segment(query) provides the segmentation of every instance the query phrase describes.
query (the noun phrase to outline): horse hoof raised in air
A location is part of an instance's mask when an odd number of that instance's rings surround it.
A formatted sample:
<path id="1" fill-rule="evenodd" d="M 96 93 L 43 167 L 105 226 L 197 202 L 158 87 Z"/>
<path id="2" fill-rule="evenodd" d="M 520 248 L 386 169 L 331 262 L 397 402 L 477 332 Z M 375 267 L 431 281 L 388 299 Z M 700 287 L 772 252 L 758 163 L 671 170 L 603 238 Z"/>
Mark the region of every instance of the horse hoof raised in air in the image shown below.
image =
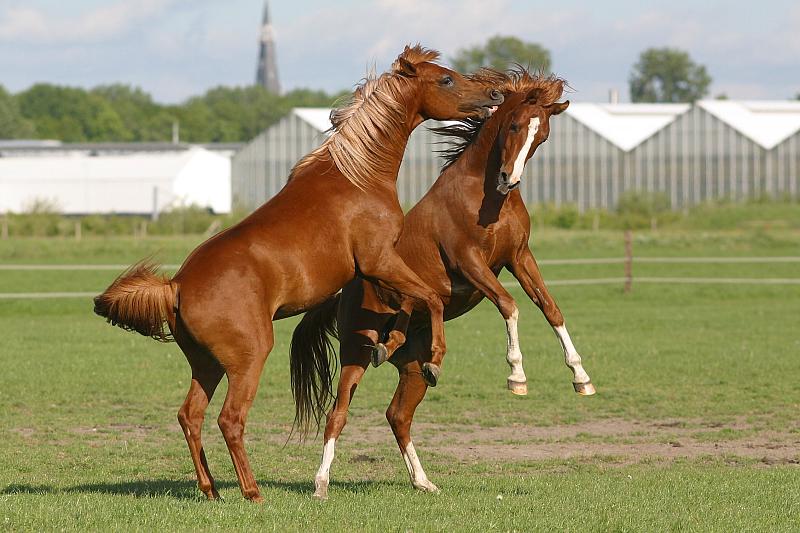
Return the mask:
<path id="1" fill-rule="evenodd" d="M 426 384 L 430 387 L 436 387 L 441 371 L 440 367 L 432 363 L 427 362 L 423 364 L 422 372 L 422 376 Z"/>
<path id="2" fill-rule="evenodd" d="M 388 360 L 388 351 L 383 343 L 378 343 L 372 347 L 371 361 L 372 366 L 376 368 Z"/>
<path id="3" fill-rule="evenodd" d="M 527 395 L 528 392 L 527 387 L 527 382 L 514 381 L 508 378 L 507 383 L 507 387 L 513 394 L 523 396 Z"/>
<path id="4" fill-rule="evenodd" d="M 596 390 L 593 384 L 589 381 L 585 383 L 573 383 L 574 388 L 576 393 L 580 395 L 586 396 L 590 396 L 596 394 Z"/>

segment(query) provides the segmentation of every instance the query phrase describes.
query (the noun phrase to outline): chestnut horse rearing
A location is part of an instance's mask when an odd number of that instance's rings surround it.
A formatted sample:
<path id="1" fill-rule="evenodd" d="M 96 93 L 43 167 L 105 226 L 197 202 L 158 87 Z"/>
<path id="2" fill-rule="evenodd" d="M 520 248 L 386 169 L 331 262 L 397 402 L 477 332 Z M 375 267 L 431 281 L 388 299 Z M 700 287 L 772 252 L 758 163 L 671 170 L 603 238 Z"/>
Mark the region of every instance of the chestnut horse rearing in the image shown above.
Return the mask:
<path id="1" fill-rule="evenodd" d="M 409 212 L 396 250 L 427 284 L 436 290 L 444 301 L 446 321 L 468 312 L 484 298 L 490 299 L 505 320 L 508 339 L 506 358 L 512 369 L 507 385 L 516 395 L 528 392 L 517 331 L 518 309 L 515 301 L 496 277 L 504 267 L 516 277 L 528 297 L 540 308 L 561 342 L 567 366 L 572 370 L 574 388 L 580 395 L 593 395 L 594 388 L 571 341 L 558 306 L 549 293 L 529 247 L 530 217 L 518 189 L 525 163 L 548 137 L 550 117 L 562 113 L 570 102 L 558 103 L 565 82 L 556 78 L 532 76 L 522 69 L 497 82 L 506 99 L 490 119 L 441 128 L 437 131 L 460 139 L 447 155 L 448 165 L 422 200 Z M 306 351 L 321 351 L 320 359 L 332 355 L 326 336 L 339 332 L 341 371 L 336 399 L 325 426 L 322 463 L 315 479 L 315 497 L 326 499 L 335 443 L 345 424 L 351 399 L 374 354 L 372 346 L 387 336 L 387 330 L 404 330 L 396 325 L 402 321 L 409 327 L 406 342 L 389 360 L 399 369 L 399 384 L 386 414 L 415 488 L 426 491 L 439 490 L 427 478 L 410 437 L 412 417 L 430 384 L 423 367 L 436 356 L 431 349 L 431 330 L 422 308 L 409 318 L 395 315 L 400 303 L 392 293 L 363 280 L 354 280 L 336 297 L 306 314 L 294 333 L 292 344 L 292 366 Z M 313 412 L 313 419 L 320 416 L 327 405 L 315 403 L 316 398 L 300 395 L 295 400 L 300 420 L 312 418 L 302 413 Z M 300 376 L 301 380 L 322 379 L 314 376 Z"/>
<path id="2" fill-rule="evenodd" d="M 208 240 L 192 252 L 172 280 L 157 273 L 157 266 L 145 262 L 132 266 L 95 299 L 95 312 L 122 327 L 163 341 L 175 339 L 193 370 L 191 385 L 178 417 L 192 456 L 200 489 L 210 500 L 219 497 L 200 440 L 205 410 L 224 373 L 230 384 L 218 421 L 233 462 L 243 496 L 254 501 L 262 500 L 244 448 L 245 423 L 258 387 L 260 374 L 273 345 L 273 320 L 298 314 L 330 298 L 358 274 L 421 302 L 430 314 L 434 350 L 445 352 L 441 302 L 438 294 L 422 282 L 393 249 L 402 229 L 403 215 L 396 193 L 397 174 L 409 135 L 415 127 L 428 118 L 446 120 L 488 116 L 504 98 L 482 79 L 467 78 L 434 63 L 439 53 L 408 45 L 387 73 L 366 80 L 355 90 L 351 104 L 332 113 L 333 131 L 323 144 L 296 165 L 285 187 L 278 194 L 238 224 Z M 329 378 L 310 385 L 309 394 L 328 392 Z M 307 361 L 311 365 L 326 372 L 328 361 Z"/>

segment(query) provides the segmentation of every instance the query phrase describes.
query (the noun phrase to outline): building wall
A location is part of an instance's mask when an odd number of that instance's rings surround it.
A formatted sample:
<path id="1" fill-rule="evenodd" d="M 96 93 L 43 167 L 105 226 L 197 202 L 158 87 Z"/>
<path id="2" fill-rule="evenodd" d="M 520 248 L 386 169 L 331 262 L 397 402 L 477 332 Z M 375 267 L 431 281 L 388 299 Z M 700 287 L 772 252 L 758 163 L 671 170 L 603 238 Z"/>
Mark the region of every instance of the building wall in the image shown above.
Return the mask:
<path id="1" fill-rule="evenodd" d="M 623 193 L 629 190 L 664 192 L 675 210 L 711 199 L 742 199 L 762 195 L 797 197 L 800 186 L 800 132 L 771 150 L 767 150 L 699 107 L 694 105 L 689 111 L 629 152 L 625 152 L 566 113 L 551 119 L 551 135 L 528 163 L 522 179 L 521 191 L 527 203 L 574 204 L 581 210 L 615 207 Z M 234 157 L 234 204 L 252 210 L 280 189 L 294 162 L 322 142 L 322 135 L 295 116 L 291 116 L 261 135 Z M 398 180 L 398 192 L 401 203 L 406 206 L 412 205 L 425 193 L 438 175 L 443 161 L 434 152 L 441 139 L 426 129 L 438 124 L 429 122 L 416 129 L 409 142 Z"/>
<path id="2" fill-rule="evenodd" d="M 321 144 L 325 138 L 325 134 L 317 130 L 296 115 L 291 114 L 263 132 L 235 155 L 232 162 L 232 183 L 234 208 L 251 211 L 276 194 L 283 187 L 295 163 Z M 431 151 L 436 150 L 437 137 L 426 128 L 442 125 L 432 120 L 415 130 L 409 140 L 398 177 L 398 193 L 401 204 L 411 206 L 424 194 L 439 175 L 443 160 Z"/>

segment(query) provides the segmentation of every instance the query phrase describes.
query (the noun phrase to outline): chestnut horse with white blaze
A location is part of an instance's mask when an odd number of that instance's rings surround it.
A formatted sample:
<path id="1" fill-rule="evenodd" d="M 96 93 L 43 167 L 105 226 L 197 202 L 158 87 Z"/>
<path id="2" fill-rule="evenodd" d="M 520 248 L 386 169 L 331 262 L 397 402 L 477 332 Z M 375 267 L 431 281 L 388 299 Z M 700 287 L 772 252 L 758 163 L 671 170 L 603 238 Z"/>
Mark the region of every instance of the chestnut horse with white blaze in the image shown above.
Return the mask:
<path id="1" fill-rule="evenodd" d="M 596 392 L 568 335 L 562 314 L 545 285 L 529 246 L 530 216 L 517 189 L 525 163 L 549 134 L 549 117 L 562 113 L 570 102 L 557 103 L 563 92 L 564 81 L 556 78 L 533 76 L 521 69 L 497 79 L 506 100 L 488 120 L 473 120 L 435 130 L 460 139 L 445 153 L 449 162 L 428 193 L 407 215 L 397 250 L 409 266 L 444 299 L 446 321 L 468 312 L 484 298 L 490 299 L 507 323 L 507 361 L 511 368 L 507 386 L 516 394 L 528 393 L 517 331 L 518 309 L 515 300 L 496 278 L 504 267 L 516 277 L 528 297 L 540 308 L 561 342 L 567 366 L 572 370 L 574 390 L 588 396 Z M 438 491 L 425 475 L 409 434 L 414 412 L 431 383 L 424 365 L 436 356 L 431 349 L 433 337 L 424 308 L 419 308 L 409 317 L 397 312 L 400 303 L 395 295 L 365 280 L 354 280 L 337 296 L 306 314 L 294 333 L 292 343 L 292 365 L 311 350 L 319 352 L 318 359 L 330 357 L 332 349 L 327 336 L 339 336 L 341 370 L 336 398 L 325 426 L 323 460 L 315 479 L 315 497 L 326 498 L 335 443 L 345 424 L 351 399 L 364 373 L 376 352 L 371 347 L 388 336 L 387 329 L 403 336 L 408 326 L 408 338 L 389 360 L 399 369 L 399 384 L 386 414 L 415 488 L 427 491 Z M 323 414 L 327 403 L 316 403 L 319 397 L 295 396 L 298 420 L 305 423 Z M 321 381 L 321 376 L 303 375 L 298 379 Z"/>
<path id="2" fill-rule="evenodd" d="M 222 376 L 227 375 L 229 387 L 218 421 L 231 456 L 243 497 L 262 502 L 244 447 L 245 425 L 265 361 L 273 346 L 273 320 L 296 315 L 327 300 L 358 274 L 415 300 L 430 313 L 434 352 L 445 352 L 441 299 L 403 261 L 394 249 L 404 221 L 396 190 L 397 174 L 409 135 L 426 118 L 446 120 L 489 116 L 503 97 L 482 79 L 467 78 L 434 63 L 439 53 L 418 46 L 405 48 L 387 73 L 367 79 L 355 90 L 350 104 L 332 113 L 333 131 L 321 146 L 296 164 L 283 190 L 237 225 L 204 242 L 190 254 L 172 280 L 158 273 L 155 264 L 139 263 L 124 273 L 95 299 L 95 312 L 114 324 L 163 341 L 175 339 L 191 366 L 192 382 L 178 418 L 188 443 L 201 491 L 210 499 L 219 497 L 200 440 L 205 410 Z M 328 360 L 307 361 L 325 375 Z M 326 378 L 319 391 L 329 389 L 331 377 Z"/>

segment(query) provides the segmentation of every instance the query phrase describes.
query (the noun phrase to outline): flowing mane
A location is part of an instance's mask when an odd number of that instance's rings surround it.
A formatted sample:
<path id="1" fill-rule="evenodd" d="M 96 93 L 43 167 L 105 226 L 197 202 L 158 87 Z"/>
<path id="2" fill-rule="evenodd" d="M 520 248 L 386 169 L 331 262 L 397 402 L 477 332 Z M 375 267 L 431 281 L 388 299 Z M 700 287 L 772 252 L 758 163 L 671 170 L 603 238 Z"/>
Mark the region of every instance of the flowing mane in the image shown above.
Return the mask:
<path id="1" fill-rule="evenodd" d="M 565 86 L 569 87 L 566 81 L 553 75 L 532 74 L 523 67 L 518 65 L 504 73 L 488 69 L 482 69 L 472 76 L 476 78 L 481 78 L 499 85 L 498 89 L 507 97 L 512 94 L 526 93 L 534 89 L 541 90 L 537 99 L 537 104 L 544 106 L 551 105 L 560 99 L 563 94 Z M 442 170 L 452 165 L 477 138 L 487 119 L 466 119 L 453 124 L 436 128 L 429 128 L 433 133 L 448 138 L 440 143 L 446 146 L 436 152 L 445 160 Z M 501 108 L 507 104 L 501 104 Z"/>
<path id="2" fill-rule="evenodd" d="M 330 117 L 332 126 L 329 137 L 316 149 L 300 160 L 292 170 L 292 174 L 315 162 L 332 160 L 344 176 L 359 189 L 365 189 L 375 180 L 375 176 L 392 172 L 402 155 L 401 149 L 405 144 L 398 145 L 397 140 L 406 137 L 406 111 L 403 95 L 413 83 L 412 79 L 401 74 L 401 59 L 413 64 L 437 61 L 440 53 L 417 45 L 413 47 L 407 46 L 393 63 L 390 71 L 377 76 L 372 72 L 357 86 L 348 102 L 332 111 Z"/>

